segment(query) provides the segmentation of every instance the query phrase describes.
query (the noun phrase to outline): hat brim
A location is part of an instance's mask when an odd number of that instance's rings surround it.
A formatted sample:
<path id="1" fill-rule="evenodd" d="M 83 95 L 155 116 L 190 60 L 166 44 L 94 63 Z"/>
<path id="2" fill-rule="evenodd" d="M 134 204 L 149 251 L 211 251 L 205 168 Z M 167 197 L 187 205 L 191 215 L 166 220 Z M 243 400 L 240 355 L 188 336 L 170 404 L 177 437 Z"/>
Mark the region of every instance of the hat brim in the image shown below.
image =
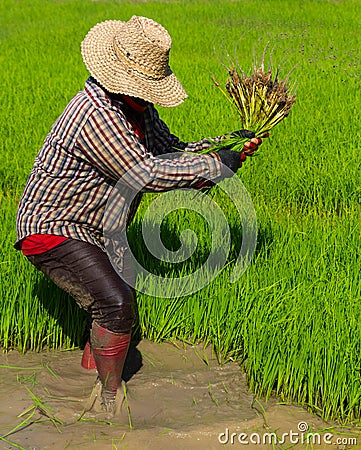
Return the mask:
<path id="1" fill-rule="evenodd" d="M 114 50 L 113 43 L 114 36 L 124 34 L 126 27 L 126 23 L 118 20 L 111 20 L 99 23 L 92 28 L 85 37 L 81 45 L 81 51 L 84 63 L 92 76 L 109 92 L 128 95 L 134 97 L 140 98 L 154 104 L 165 107 L 173 107 L 182 103 L 187 96 L 186 92 L 179 81 L 169 68 L 165 77 L 159 80 L 151 79 L 133 70 L 118 60 Z"/>

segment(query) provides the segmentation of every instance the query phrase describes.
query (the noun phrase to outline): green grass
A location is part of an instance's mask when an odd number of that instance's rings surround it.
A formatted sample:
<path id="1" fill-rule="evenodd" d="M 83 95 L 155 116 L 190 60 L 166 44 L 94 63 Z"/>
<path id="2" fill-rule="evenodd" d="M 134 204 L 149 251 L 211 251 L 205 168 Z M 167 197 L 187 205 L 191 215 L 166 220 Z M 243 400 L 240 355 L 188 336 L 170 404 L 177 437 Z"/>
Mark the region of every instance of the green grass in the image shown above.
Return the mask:
<path id="1" fill-rule="evenodd" d="M 258 243 L 253 262 L 239 282 L 229 284 L 232 261 L 237 255 L 241 236 L 237 216 L 217 188 L 210 194 L 225 210 L 233 234 L 229 263 L 214 281 L 202 290 L 186 297 L 166 299 L 139 294 L 140 330 L 144 337 L 157 341 L 172 339 L 211 344 L 220 360 L 236 359 L 247 372 L 251 388 L 259 395 L 277 394 L 284 401 L 297 401 L 328 419 L 343 421 L 357 420 L 360 415 L 361 321 L 360 230 L 361 166 L 358 111 L 361 105 L 359 53 L 361 48 L 358 18 L 359 1 L 276 0 L 151 2 L 66 0 L 62 1 L 17 1 L 3 0 L 0 7 L 0 29 L 2 80 L 1 99 L 0 184 L 2 255 L 1 266 L 0 345 L 5 349 L 73 348 L 81 344 L 85 317 L 69 298 L 47 281 L 14 248 L 16 206 L 37 151 L 51 125 L 70 99 L 82 86 L 87 76 L 80 54 L 80 43 L 89 28 L 99 21 L 116 18 L 127 20 L 133 14 L 149 16 L 163 24 L 172 36 L 171 65 L 190 96 L 186 103 L 174 109 L 160 109 L 161 116 L 175 133 L 187 141 L 238 129 L 237 118 L 224 98 L 213 85 L 211 74 L 221 82 L 228 77 L 221 63 L 229 52 L 247 71 L 269 42 L 268 61 L 280 66 L 281 76 L 293 69 L 291 78 L 297 85 L 297 101 L 287 119 L 277 127 L 260 149 L 259 156 L 248 161 L 239 173 L 253 200 L 258 220 Z M 129 231 L 136 252 L 147 265 L 169 275 L 183 274 L 200 264 L 207 255 L 210 239 L 206 226 L 191 213 L 170 214 L 161 227 L 166 247 L 175 248 L 170 238 L 190 226 L 204 244 L 186 264 L 175 267 L 157 264 L 145 253 L 138 237 L 143 213 L 154 196 L 147 194 Z"/>

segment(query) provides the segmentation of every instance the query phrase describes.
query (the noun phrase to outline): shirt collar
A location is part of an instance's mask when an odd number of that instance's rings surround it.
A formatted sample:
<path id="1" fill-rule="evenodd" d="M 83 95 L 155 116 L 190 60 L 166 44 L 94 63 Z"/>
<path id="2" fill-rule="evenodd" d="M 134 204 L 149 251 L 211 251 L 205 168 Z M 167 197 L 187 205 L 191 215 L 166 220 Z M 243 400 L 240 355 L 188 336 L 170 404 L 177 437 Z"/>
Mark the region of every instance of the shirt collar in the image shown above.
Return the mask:
<path id="1" fill-rule="evenodd" d="M 84 90 L 88 95 L 98 107 L 112 106 L 112 101 L 110 97 L 107 93 L 97 82 L 93 77 L 89 77 L 85 84 Z M 140 105 L 136 100 L 129 96 L 125 95 L 121 95 L 119 99 L 114 99 L 115 103 L 125 104 L 134 111 L 139 113 L 143 112 L 147 109 L 148 105 Z"/>
<path id="2" fill-rule="evenodd" d="M 89 77 L 86 82 L 84 88 L 84 89 L 86 93 L 97 107 L 111 106 L 111 101 L 108 95 L 94 79 L 93 77 Z"/>

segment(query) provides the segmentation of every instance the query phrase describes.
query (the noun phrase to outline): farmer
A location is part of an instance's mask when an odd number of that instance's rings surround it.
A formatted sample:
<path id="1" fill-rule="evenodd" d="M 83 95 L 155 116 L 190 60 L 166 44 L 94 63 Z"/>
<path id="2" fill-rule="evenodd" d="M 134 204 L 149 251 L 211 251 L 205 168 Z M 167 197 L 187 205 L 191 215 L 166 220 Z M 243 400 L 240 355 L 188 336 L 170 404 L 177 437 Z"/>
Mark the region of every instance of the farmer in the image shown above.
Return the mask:
<path id="1" fill-rule="evenodd" d="M 182 86 L 170 69 L 168 63 L 171 40 L 167 30 L 149 18 L 133 16 L 128 22 L 113 20 L 99 23 L 92 28 L 83 40 L 81 48 L 84 62 L 91 75 L 83 89 L 71 100 L 53 126 L 36 158 L 21 199 L 17 215 L 17 238 L 15 248 L 21 250 L 31 263 L 76 300 L 77 304 L 89 313 L 92 321 L 89 344 L 85 347 L 82 363 L 84 367 L 96 367 L 101 393 L 98 397 L 102 409 L 111 413 L 116 412 L 123 368 L 135 319 L 136 305 L 134 291 L 113 267 L 105 249 L 103 230 L 103 217 L 108 198 L 118 180 L 130 169 L 144 184 L 143 192 L 153 192 L 186 187 L 199 188 L 218 182 L 224 175 L 223 164 L 235 173 L 246 157 L 226 149 L 197 156 L 197 152 L 211 145 L 207 139 L 186 144 L 172 134 L 160 118 L 153 104 L 171 108 L 182 103 L 187 96 Z M 240 134 L 250 139 L 245 145 L 245 154 L 251 155 L 262 142 L 251 133 L 241 129 Z M 174 153 L 178 150 L 187 150 L 187 154 L 179 151 L 177 158 L 160 158 L 161 154 Z M 120 201 L 117 208 L 126 208 Z M 130 270 L 128 266 L 119 270 Z"/>

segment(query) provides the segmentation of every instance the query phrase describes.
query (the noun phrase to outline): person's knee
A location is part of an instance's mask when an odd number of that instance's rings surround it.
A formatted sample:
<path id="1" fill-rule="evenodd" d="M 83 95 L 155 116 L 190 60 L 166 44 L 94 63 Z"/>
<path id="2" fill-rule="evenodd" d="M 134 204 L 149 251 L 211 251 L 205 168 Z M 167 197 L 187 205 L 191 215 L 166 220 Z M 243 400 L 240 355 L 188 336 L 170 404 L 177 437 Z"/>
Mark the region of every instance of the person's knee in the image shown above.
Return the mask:
<path id="1" fill-rule="evenodd" d="M 131 304 L 123 305 L 113 312 L 109 314 L 102 319 L 97 321 L 100 325 L 109 330 L 116 333 L 129 333 L 131 330 L 136 320 L 136 315 L 133 308 Z"/>
<path id="2" fill-rule="evenodd" d="M 131 330 L 137 319 L 137 312 L 136 301 L 134 293 L 129 289 L 127 293 L 122 292 L 122 295 L 111 299 L 108 298 L 106 304 L 101 305 L 98 311 L 98 314 L 93 315 L 94 320 L 101 326 L 115 333 L 129 333 Z"/>

